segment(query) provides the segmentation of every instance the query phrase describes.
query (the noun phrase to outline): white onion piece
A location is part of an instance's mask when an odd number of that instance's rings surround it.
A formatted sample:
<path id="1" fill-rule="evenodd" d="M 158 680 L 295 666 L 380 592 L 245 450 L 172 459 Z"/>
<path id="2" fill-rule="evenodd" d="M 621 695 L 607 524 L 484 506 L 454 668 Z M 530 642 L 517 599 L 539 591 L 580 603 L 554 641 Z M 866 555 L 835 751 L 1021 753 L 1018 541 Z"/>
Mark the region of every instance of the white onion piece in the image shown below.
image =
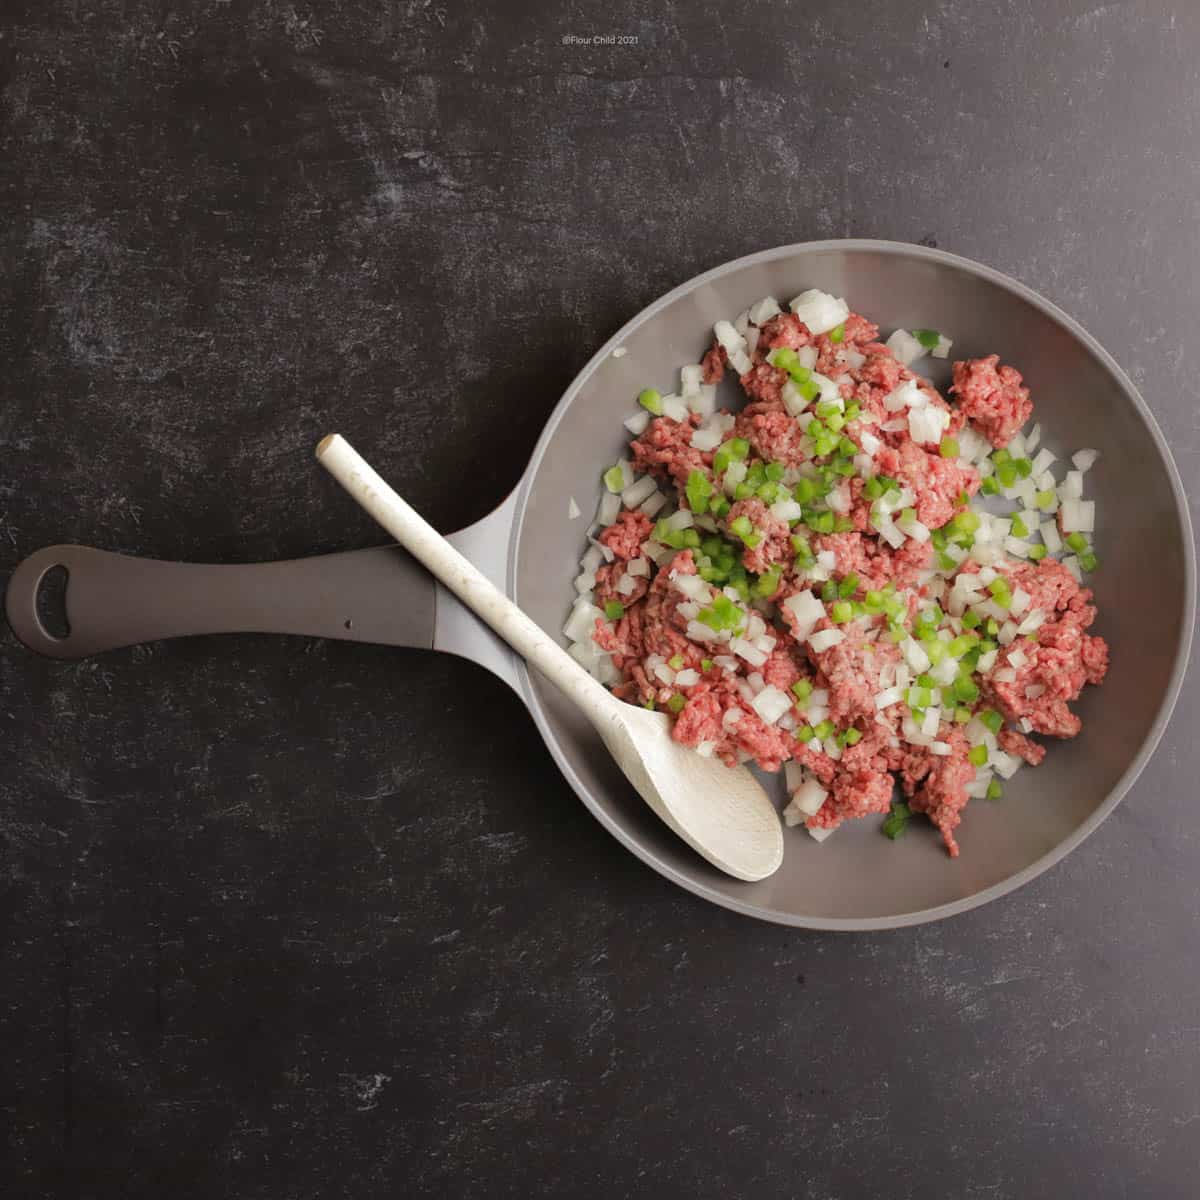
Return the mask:
<path id="1" fill-rule="evenodd" d="M 602 497 L 597 510 L 596 523 L 601 526 L 607 527 L 615 521 L 621 510 L 621 502 L 619 494 L 607 492 Z"/>
<path id="2" fill-rule="evenodd" d="M 1034 632 L 1046 621 L 1046 615 L 1041 609 L 1034 609 L 1029 611 L 1019 625 L 1017 631 L 1021 635 L 1026 635 Z"/>
<path id="3" fill-rule="evenodd" d="M 730 639 L 730 649 L 740 658 L 756 668 L 764 665 L 768 656 L 743 638 L 738 637 Z"/>
<path id="4" fill-rule="evenodd" d="M 1086 472 L 1093 466 L 1100 456 L 1099 451 L 1089 448 L 1085 448 L 1076 452 L 1072 457 L 1072 461 L 1075 467 L 1082 473 Z"/>
<path id="5" fill-rule="evenodd" d="M 905 329 L 897 329 L 890 335 L 885 344 L 888 349 L 898 361 L 907 366 L 917 359 L 924 356 L 926 351 L 924 346 Z"/>
<path id="6" fill-rule="evenodd" d="M 1094 531 L 1095 505 L 1093 501 L 1071 500 L 1062 504 L 1060 515 L 1062 532 L 1067 533 L 1075 532 L 1090 533 Z"/>
<path id="7" fill-rule="evenodd" d="M 693 686 L 700 681 L 700 675 L 698 671 L 689 668 L 676 673 L 675 680 L 676 687 L 688 687 Z"/>
<path id="8" fill-rule="evenodd" d="M 775 297 L 767 296 L 750 307 L 749 312 L 749 319 L 755 326 L 761 326 L 782 311 Z"/>
<path id="9" fill-rule="evenodd" d="M 903 518 L 897 523 L 899 529 L 908 536 L 919 543 L 927 542 L 931 536 L 930 529 L 914 517 L 910 521 Z"/>
<path id="10" fill-rule="evenodd" d="M 713 327 L 714 336 L 719 344 L 730 354 L 734 351 L 743 349 L 745 345 L 745 340 L 742 334 L 737 330 L 733 324 L 726 320 L 718 320 Z"/>
<path id="11" fill-rule="evenodd" d="M 651 518 L 655 517 L 660 510 L 667 504 L 667 498 L 665 494 L 655 490 L 639 507 L 641 511 Z"/>
<path id="12" fill-rule="evenodd" d="M 884 397 L 883 405 L 887 412 L 898 412 L 906 407 L 921 407 L 926 403 L 925 398 L 915 380 L 909 379 L 899 384 L 894 390 Z"/>
<path id="13" fill-rule="evenodd" d="M 1062 483 L 1057 490 L 1061 501 L 1082 499 L 1083 493 L 1083 473 L 1077 470 L 1067 471 Z"/>
<path id="14" fill-rule="evenodd" d="M 649 498 L 651 494 L 657 490 L 656 483 L 652 476 L 646 475 L 626 487 L 621 494 L 622 503 L 628 508 L 635 508 Z"/>
<path id="15" fill-rule="evenodd" d="M 711 599 L 711 591 L 707 583 L 697 575 L 681 574 L 672 580 L 673 586 L 681 593 L 693 601 L 705 604 L 709 603 Z"/>
<path id="16" fill-rule="evenodd" d="M 1038 475 L 1047 470 L 1057 459 L 1055 455 L 1046 448 L 1042 448 L 1037 453 L 1032 462 L 1032 474 Z"/>
<path id="17" fill-rule="evenodd" d="M 740 376 L 750 371 L 753 365 L 752 361 L 748 355 L 744 350 L 736 350 L 728 354 L 730 363 L 738 374 Z"/>
<path id="18" fill-rule="evenodd" d="M 704 427 L 694 431 L 690 441 L 692 447 L 703 452 L 716 450 L 724 439 L 724 433 L 719 429 Z"/>
<path id="19" fill-rule="evenodd" d="M 773 685 L 766 685 L 755 697 L 751 706 L 767 724 L 773 724 L 793 706 L 789 696 Z"/>
<path id="20" fill-rule="evenodd" d="M 788 597 L 781 603 L 791 612 L 794 619 L 794 636 L 801 641 L 807 640 L 816 623 L 825 613 L 824 606 L 814 592 L 805 590 Z"/>
<path id="21" fill-rule="evenodd" d="M 946 359 L 954 342 L 943 334 L 939 333 L 938 337 L 938 341 L 934 348 L 930 351 L 932 357 L 939 359 Z"/>
<path id="22" fill-rule="evenodd" d="M 843 641 L 845 637 L 844 633 L 838 629 L 827 629 L 810 635 L 807 642 L 815 652 L 822 652 Z"/>
<path id="23" fill-rule="evenodd" d="M 662 398 L 663 416 L 678 422 L 686 422 L 689 417 L 689 410 L 687 402 L 680 397 L 673 394 Z"/>
<path id="24" fill-rule="evenodd" d="M 691 397 L 698 394 L 703 381 L 703 368 L 698 364 L 689 364 L 680 368 L 680 393 L 683 398 Z"/>
<path id="25" fill-rule="evenodd" d="M 688 397 L 687 403 L 691 411 L 702 417 L 710 417 L 715 413 L 717 400 L 716 389 L 715 385 L 703 384 L 695 395 Z"/>
<path id="26" fill-rule="evenodd" d="M 789 304 L 789 308 L 808 328 L 815 335 L 826 333 L 845 321 L 850 312 L 849 307 L 845 301 L 817 289 L 809 289 L 792 299 Z"/>
<path id="27" fill-rule="evenodd" d="M 836 827 L 806 827 L 809 836 L 821 844 L 836 832 Z"/>
<path id="28" fill-rule="evenodd" d="M 675 531 L 680 531 L 693 527 L 695 519 L 694 515 L 689 509 L 680 509 L 665 519 L 668 528 Z"/>
<path id="29" fill-rule="evenodd" d="M 1055 522 L 1047 520 L 1040 525 L 1039 530 L 1043 541 L 1049 553 L 1058 553 L 1062 548 L 1063 544 Z"/>
<path id="30" fill-rule="evenodd" d="M 577 642 L 590 638 L 595 628 L 595 621 L 604 619 L 604 613 L 592 603 L 585 601 L 581 597 L 573 607 L 571 614 L 563 628 L 563 633 L 570 641 Z"/>
<path id="31" fill-rule="evenodd" d="M 1009 754 L 1002 750 L 997 749 L 991 752 L 989 759 L 990 764 L 1003 779 L 1010 779 L 1020 768 L 1023 762 L 1018 756 Z"/>
<path id="32" fill-rule="evenodd" d="M 949 412 L 931 403 L 919 408 L 910 408 L 908 423 L 910 434 L 914 441 L 924 444 L 933 444 L 940 443 L 942 436 L 949 424 L 950 418 Z"/>
<path id="33" fill-rule="evenodd" d="M 626 429 L 636 437 L 644 433 L 651 419 L 651 415 L 646 409 L 641 409 L 636 413 L 625 419 L 623 423 Z"/>

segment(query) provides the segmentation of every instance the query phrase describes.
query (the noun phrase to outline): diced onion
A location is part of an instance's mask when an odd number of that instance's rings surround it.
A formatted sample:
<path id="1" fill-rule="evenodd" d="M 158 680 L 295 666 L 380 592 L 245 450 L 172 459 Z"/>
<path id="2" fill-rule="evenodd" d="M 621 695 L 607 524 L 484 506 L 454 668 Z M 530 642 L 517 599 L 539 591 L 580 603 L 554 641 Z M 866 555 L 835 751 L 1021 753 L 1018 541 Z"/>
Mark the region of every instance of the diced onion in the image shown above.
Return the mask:
<path id="1" fill-rule="evenodd" d="M 820 618 L 825 615 L 824 605 L 812 591 L 804 590 L 788 597 L 781 603 L 792 613 L 795 637 L 799 640 L 805 641 Z"/>
<path id="2" fill-rule="evenodd" d="M 606 492 L 602 497 L 597 510 L 596 523 L 601 526 L 606 527 L 612 524 L 620 513 L 621 507 L 620 494 Z"/>
<path id="3" fill-rule="evenodd" d="M 778 688 L 772 685 L 767 685 L 756 695 L 751 705 L 763 720 L 769 724 L 773 724 L 792 707 L 792 702 L 788 695 Z"/>
<path id="4" fill-rule="evenodd" d="M 644 409 L 642 409 L 624 420 L 623 424 L 635 437 L 641 435 L 646 429 L 651 419 L 651 413 Z"/>
<path id="5" fill-rule="evenodd" d="M 808 778 L 798 786 L 792 796 L 791 805 L 808 816 L 815 816 L 826 800 L 828 792 L 816 779 Z"/>
<path id="6" fill-rule="evenodd" d="M 989 757 L 989 763 L 1002 778 L 1007 779 L 1011 778 L 1022 765 L 1022 761 L 1018 756 L 1009 754 L 1002 750 L 997 749 L 992 751 Z"/>
<path id="7" fill-rule="evenodd" d="M 577 601 L 570 616 L 562 629 L 564 634 L 572 642 L 579 642 L 591 637 L 595 627 L 595 621 L 604 619 L 604 613 L 592 603 Z"/>
<path id="8" fill-rule="evenodd" d="M 1094 531 L 1094 520 L 1095 506 L 1094 501 L 1074 500 L 1063 501 L 1060 513 L 1061 526 L 1062 532 L 1067 533 L 1075 532 L 1090 533 Z"/>
<path id="9" fill-rule="evenodd" d="M 931 403 L 919 408 L 910 408 L 908 419 L 909 432 L 914 441 L 925 444 L 940 443 L 942 436 L 950 421 L 950 415 L 948 411 Z"/>
<path id="10" fill-rule="evenodd" d="M 737 637 L 730 640 L 730 648 L 736 655 L 755 667 L 760 667 L 764 665 L 768 656 L 743 638 Z"/>
<path id="11" fill-rule="evenodd" d="M 701 427 L 691 435 L 690 446 L 703 452 L 715 450 L 724 440 L 724 432 L 717 428 Z"/>
<path id="12" fill-rule="evenodd" d="M 657 490 L 653 476 L 645 475 L 625 488 L 621 494 L 622 503 L 628 508 L 635 508 L 646 500 L 651 494 Z"/>
<path id="13" fill-rule="evenodd" d="M 883 406 L 887 412 L 898 412 L 907 407 L 922 407 L 927 402 L 915 380 L 909 379 L 899 384 L 894 390 L 886 395 L 883 400 Z"/>
<path id="14" fill-rule="evenodd" d="M 749 319 L 755 326 L 762 326 L 769 320 L 781 312 L 780 306 L 774 297 L 768 296 L 760 300 L 749 309 Z"/>
<path id="15" fill-rule="evenodd" d="M 792 299 L 789 304 L 789 308 L 808 328 L 814 335 L 826 333 L 845 321 L 851 311 L 845 301 L 817 289 L 809 289 Z"/>
<path id="16" fill-rule="evenodd" d="M 687 421 L 689 416 L 689 409 L 685 400 L 675 394 L 662 397 L 663 416 L 681 423 Z"/>
<path id="17" fill-rule="evenodd" d="M 1045 447 L 1038 451 L 1032 462 L 1032 474 L 1039 475 L 1050 467 L 1050 465 L 1057 461 L 1056 456 Z"/>
<path id="18" fill-rule="evenodd" d="M 639 507 L 641 511 L 650 517 L 654 517 L 667 504 L 667 498 L 665 494 L 655 490 Z"/>
<path id="19" fill-rule="evenodd" d="M 811 634 L 808 640 L 810 647 L 817 652 L 822 652 L 843 641 L 845 637 L 844 633 L 838 629 L 831 628 Z"/>
<path id="20" fill-rule="evenodd" d="M 691 600 L 702 603 L 708 603 L 711 597 L 711 592 L 707 583 L 697 575 L 681 574 L 672 579 L 673 586 L 680 592 Z"/>
<path id="21" fill-rule="evenodd" d="M 675 680 L 676 687 L 688 687 L 693 686 L 700 681 L 700 673 L 694 669 L 689 668 L 676 673 Z"/>
<path id="22" fill-rule="evenodd" d="M 710 417 L 715 413 L 717 400 L 716 387 L 710 384 L 703 384 L 696 394 L 687 398 L 687 403 L 691 411 L 703 417 Z"/>
<path id="23" fill-rule="evenodd" d="M 680 368 L 680 395 L 686 398 L 697 395 L 703 382 L 703 368 L 698 364 L 688 364 Z"/>
<path id="24" fill-rule="evenodd" d="M 885 344 L 896 359 L 906 366 L 926 354 L 926 348 L 905 329 L 897 329 L 890 335 Z"/>
<path id="25" fill-rule="evenodd" d="M 1082 473 L 1088 471 L 1100 457 L 1099 451 L 1089 448 L 1084 448 L 1076 452 L 1072 457 L 1072 461 L 1075 467 Z"/>
<path id="26" fill-rule="evenodd" d="M 713 331 L 717 342 L 731 355 L 733 351 L 743 349 L 745 345 L 745 340 L 732 323 L 726 320 L 720 320 L 715 323 Z"/>

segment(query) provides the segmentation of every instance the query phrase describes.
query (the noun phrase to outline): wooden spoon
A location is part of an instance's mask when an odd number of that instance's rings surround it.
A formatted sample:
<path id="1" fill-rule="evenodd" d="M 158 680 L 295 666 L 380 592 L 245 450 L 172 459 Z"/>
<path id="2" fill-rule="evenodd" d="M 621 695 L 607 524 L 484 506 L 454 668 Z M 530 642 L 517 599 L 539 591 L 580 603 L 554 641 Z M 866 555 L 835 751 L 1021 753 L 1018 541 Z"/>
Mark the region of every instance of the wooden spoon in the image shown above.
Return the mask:
<path id="1" fill-rule="evenodd" d="M 765 792 L 745 767 L 728 768 L 714 758 L 706 758 L 672 740 L 667 715 L 620 702 L 414 511 L 340 435 L 329 435 L 318 444 L 315 456 L 360 505 L 447 587 L 579 707 L 590 720 L 626 777 L 662 820 L 710 863 L 738 879 L 754 881 L 771 875 L 782 862 L 783 840 L 780 819 Z"/>

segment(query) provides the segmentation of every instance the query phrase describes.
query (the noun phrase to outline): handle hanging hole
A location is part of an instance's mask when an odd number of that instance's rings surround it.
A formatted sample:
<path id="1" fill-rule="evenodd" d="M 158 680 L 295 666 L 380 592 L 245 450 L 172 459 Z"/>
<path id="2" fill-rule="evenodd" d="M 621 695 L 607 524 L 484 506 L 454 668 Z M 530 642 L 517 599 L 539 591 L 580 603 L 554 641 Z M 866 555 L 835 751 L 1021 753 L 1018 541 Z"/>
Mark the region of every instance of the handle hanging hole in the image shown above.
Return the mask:
<path id="1" fill-rule="evenodd" d="M 71 634 L 66 612 L 66 593 L 69 576 L 68 568 L 60 564 L 50 568 L 42 575 L 38 585 L 36 599 L 36 615 L 43 632 L 49 637 L 56 640 L 66 640 Z"/>

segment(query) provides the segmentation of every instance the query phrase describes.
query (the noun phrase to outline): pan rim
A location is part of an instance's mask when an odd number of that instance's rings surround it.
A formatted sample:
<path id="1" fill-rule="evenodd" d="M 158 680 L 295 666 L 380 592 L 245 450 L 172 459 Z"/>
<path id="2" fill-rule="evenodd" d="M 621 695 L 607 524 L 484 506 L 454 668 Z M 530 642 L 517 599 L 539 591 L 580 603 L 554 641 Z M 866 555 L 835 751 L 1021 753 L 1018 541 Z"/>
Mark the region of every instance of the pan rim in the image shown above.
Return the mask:
<path id="1" fill-rule="evenodd" d="M 1151 436 L 1166 469 L 1184 541 L 1184 626 L 1169 680 L 1148 734 L 1127 769 L 1091 815 L 1048 852 L 1015 874 L 973 895 L 942 905 L 884 917 L 835 918 L 785 913 L 727 895 L 702 880 L 694 879 L 663 859 L 604 811 L 574 770 L 545 716 L 523 659 L 517 662 L 518 687 L 543 739 L 568 783 L 591 813 L 623 846 L 661 875 L 695 895 L 736 913 L 790 927 L 827 931 L 864 932 L 900 928 L 947 919 L 985 905 L 1019 889 L 1060 862 L 1096 830 L 1124 798 L 1153 755 L 1169 723 L 1185 678 L 1192 644 L 1196 610 L 1197 571 L 1193 528 L 1181 477 L 1168 444 L 1150 408 L 1115 359 L 1079 322 L 1028 286 L 998 270 L 943 250 L 908 243 L 874 239 L 830 239 L 783 245 L 730 260 L 685 281 L 647 305 L 615 332 L 580 369 L 554 408 L 536 444 L 518 489 L 506 556 L 505 591 L 515 598 L 517 558 L 531 484 L 567 410 L 596 370 L 624 340 L 681 296 L 738 270 L 788 257 L 830 250 L 880 253 L 925 260 L 958 269 L 1010 292 L 1030 304 L 1080 342 L 1115 380 Z"/>

